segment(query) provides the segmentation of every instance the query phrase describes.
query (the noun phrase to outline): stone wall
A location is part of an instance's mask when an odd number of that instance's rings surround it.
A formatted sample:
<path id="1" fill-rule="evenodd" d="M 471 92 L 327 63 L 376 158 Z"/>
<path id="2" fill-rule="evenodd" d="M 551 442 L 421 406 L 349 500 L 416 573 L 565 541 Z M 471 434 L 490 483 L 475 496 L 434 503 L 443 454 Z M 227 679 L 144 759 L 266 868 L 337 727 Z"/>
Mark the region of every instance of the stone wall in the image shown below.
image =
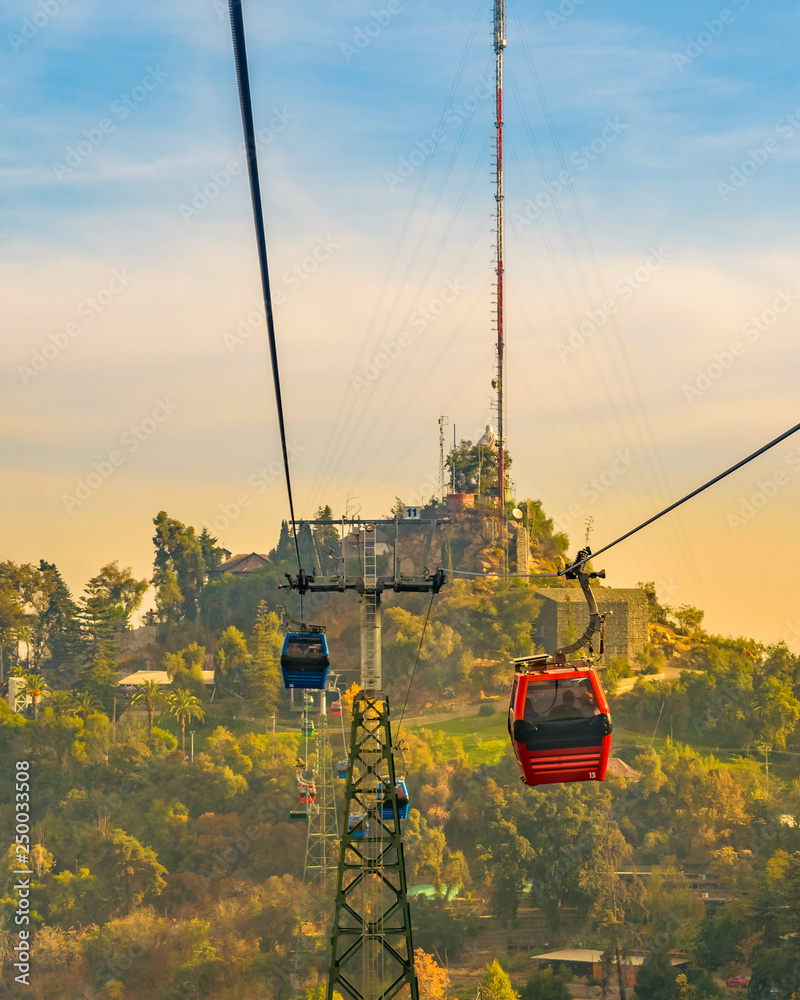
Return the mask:
<path id="1" fill-rule="evenodd" d="M 645 592 L 639 588 L 593 588 L 599 611 L 605 614 L 605 655 L 624 655 L 629 661 L 643 651 L 648 640 L 648 604 Z M 535 642 L 548 653 L 577 639 L 588 626 L 589 616 L 586 601 L 580 588 L 538 588 L 535 595 L 544 602 L 533 628 Z M 596 641 L 595 652 L 600 650 Z"/>

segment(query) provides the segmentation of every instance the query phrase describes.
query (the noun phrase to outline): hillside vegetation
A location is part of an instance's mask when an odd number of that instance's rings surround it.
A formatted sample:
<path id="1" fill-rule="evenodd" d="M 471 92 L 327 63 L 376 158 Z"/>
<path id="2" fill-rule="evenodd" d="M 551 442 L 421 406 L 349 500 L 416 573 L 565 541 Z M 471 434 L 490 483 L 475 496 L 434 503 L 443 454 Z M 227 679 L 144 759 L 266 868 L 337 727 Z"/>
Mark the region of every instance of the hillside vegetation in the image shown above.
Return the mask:
<path id="1" fill-rule="evenodd" d="M 0 567 L 5 665 L 26 682 L 32 703 L 23 716 L 0 704 L 0 759 L 30 762 L 33 967 L 31 987 L 14 984 L 14 771 L 8 766 L 0 777 L 0 834 L 5 845 L 0 883 L 3 996 L 151 1000 L 317 997 L 326 969 L 325 924 L 331 912 L 330 887 L 304 909 L 303 934 L 318 946 L 292 985 L 306 829 L 287 817 L 297 798 L 297 759 L 307 753 L 279 688 L 278 583 L 293 566 L 280 539 L 267 569 L 239 578 L 207 579 L 220 554 L 217 543 L 161 513 L 155 520 L 156 631 L 145 649 L 120 655 L 117 637 L 125 632 L 148 584 L 111 563 L 74 600 L 53 565 Z M 441 966 L 446 961 L 482 972 L 488 956 L 474 954 L 488 923 L 510 935 L 516 921 L 538 910 L 547 934 L 529 939 L 531 951 L 582 943 L 622 960 L 636 948 L 650 951 L 637 994 L 644 1000 L 697 1000 L 718 995 L 721 976 L 751 972 L 750 997 L 787 1000 L 798 987 L 800 958 L 800 660 L 786 648 L 705 634 L 698 609 L 663 607 L 650 584 L 651 642 L 638 663 L 615 659 L 605 669 L 621 755 L 638 774 L 594 783 L 528 789 L 522 785 L 506 739 L 504 716 L 512 656 L 533 652 L 529 626 L 539 612 L 532 585 L 483 580 L 450 582 L 433 603 L 406 714 L 453 712 L 453 720 L 403 726 L 405 769 L 413 806 L 404 833 L 409 883 L 434 887 L 434 897 L 413 902 L 415 941 L 431 996 L 454 995 Z M 395 720 L 403 705 L 429 605 L 423 594 L 385 602 L 384 667 Z M 308 617 L 328 623 L 334 658 L 347 677 L 346 713 L 358 648 L 358 607 L 354 598 L 316 597 Z M 496 570 L 500 552 L 479 511 L 458 519 L 441 549 L 442 563 Z M 127 703 L 116 690 L 119 674 L 145 664 L 171 672 L 171 694 Z M 524 1000 L 561 999 L 564 980 L 524 971 L 499 948 L 498 956 Z M 562 566 L 566 544 L 535 504 L 532 554 L 541 566 Z M 514 1000 L 499 965 L 484 974 L 493 1000 Z M 219 684 L 212 704 L 199 671 L 213 655 Z M 678 983 L 667 957 L 678 950 L 692 959 L 687 979 Z M 491 704 L 484 715 L 457 718 L 460 705 Z"/>

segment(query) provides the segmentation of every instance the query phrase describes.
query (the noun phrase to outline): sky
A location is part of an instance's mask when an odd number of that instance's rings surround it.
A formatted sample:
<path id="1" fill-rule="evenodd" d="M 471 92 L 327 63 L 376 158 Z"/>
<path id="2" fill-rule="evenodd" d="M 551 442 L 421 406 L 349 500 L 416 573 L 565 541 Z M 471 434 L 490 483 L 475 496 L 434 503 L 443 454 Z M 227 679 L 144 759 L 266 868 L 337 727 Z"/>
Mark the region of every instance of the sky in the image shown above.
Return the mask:
<path id="1" fill-rule="evenodd" d="M 796 424 L 800 301 L 796 180 L 800 150 L 800 77 L 796 64 L 800 11 L 787 0 L 647 4 L 609 0 L 509 3 L 504 85 L 507 441 L 516 498 L 539 499 L 576 550 L 586 539 L 597 550 Z M 115 558 L 141 578 L 152 574 L 152 519 L 159 511 L 213 533 L 231 552 L 268 551 L 287 512 L 227 10 L 222 0 L 110 4 L 87 0 L 1 1 L 0 6 L 0 199 L 2 559 L 55 562 L 74 591 Z M 384 516 L 396 499 L 415 504 L 438 490 L 439 417 L 447 416 L 446 440 L 476 439 L 492 422 L 494 230 L 492 4 L 393 0 L 284 4 L 244 0 L 280 366 L 298 517 L 329 503 L 336 515 Z M 794 576 L 800 475 L 800 433 L 597 560 L 612 587 L 653 580 L 663 603 L 702 607 L 709 631 L 800 647 L 800 608 Z"/>

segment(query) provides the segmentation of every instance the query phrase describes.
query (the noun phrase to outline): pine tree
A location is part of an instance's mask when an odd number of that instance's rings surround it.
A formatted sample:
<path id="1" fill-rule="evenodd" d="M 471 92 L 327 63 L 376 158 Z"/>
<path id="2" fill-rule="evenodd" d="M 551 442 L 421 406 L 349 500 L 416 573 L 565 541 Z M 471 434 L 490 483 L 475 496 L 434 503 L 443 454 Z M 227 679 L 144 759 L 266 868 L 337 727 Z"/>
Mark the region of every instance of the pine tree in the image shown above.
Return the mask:
<path id="1" fill-rule="evenodd" d="M 268 610 L 266 602 L 262 600 L 259 605 L 250 646 L 251 653 L 250 662 L 246 670 L 246 684 L 251 702 L 264 714 L 271 714 L 275 709 L 281 680 L 278 664 L 282 638 L 278 616 Z"/>
<path id="2" fill-rule="evenodd" d="M 481 989 L 480 994 L 483 1000 L 520 1000 L 519 994 L 512 987 L 508 976 L 496 958 L 486 969 L 480 985 Z"/>
<path id="3" fill-rule="evenodd" d="M 40 668 L 46 673 L 55 674 L 63 685 L 73 684 L 76 678 L 82 650 L 82 629 L 79 609 L 55 564 L 41 560 L 39 566 L 45 598 L 31 625 L 31 640 Z"/>
<path id="4" fill-rule="evenodd" d="M 293 560 L 294 558 L 294 545 L 287 521 L 281 520 L 279 539 L 276 547 L 269 552 L 269 558 L 271 562 L 276 563 Z"/>

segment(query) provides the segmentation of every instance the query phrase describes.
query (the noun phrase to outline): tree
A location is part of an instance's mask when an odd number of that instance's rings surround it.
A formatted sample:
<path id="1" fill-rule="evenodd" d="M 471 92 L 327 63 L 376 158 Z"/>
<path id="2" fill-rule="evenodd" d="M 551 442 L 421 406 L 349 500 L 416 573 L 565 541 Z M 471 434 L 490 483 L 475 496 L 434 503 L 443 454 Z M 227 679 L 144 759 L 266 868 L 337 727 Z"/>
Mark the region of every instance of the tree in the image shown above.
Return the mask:
<path id="1" fill-rule="evenodd" d="M 466 935 L 475 929 L 476 917 L 454 912 L 444 898 L 437 896 L 429 898 L 424 895 L 414 897 L 412 918 L 415 938 L 426 942 L 426 947 L 435 953 L 441 955 L 446 954 L 452 958 L 456 953 L 467 946 Z"/>
<path id="2" fill-rule="evenodd" d="M 111 902 L 119 899 L 121 889 L 124 901 L 123 912 L 130 913 L 133 907 L 141 905 L 145 900 L 159 895 L 166 884 L 162 876 L 166 873 L 166 868 L 158 862 L 155 852 L 121 829 L 112 829 L 107 835 L 97 834 L 94 839 L 94 857 L 93 868 L 99 879 L 103 880 L 107 900 Z"/>
<path id="3" fill-rule="evenodd" d="M 449 973 L 437 963 L 433 957 L 420 948 L 414 950 L 414 966 L 421 1000 L 444 1000 L 450 985 Z"/>
<path id="4" fill-rule="evenodd" d="M 682 605 L 673 613 L 680 629 L 693 639 L 698 638 L 702 633 L 701 626 L 704 616 L 704 612 L 694 607 L 687 605 Z"/>
<path id="5" fill-rule="evenodd" d="M 288 521 L 282 519 L 281 523 L 278 543 L 274 549 L 270 550 L 268 555 L 271 562 L 277 564 L 288 561 L 290 562 L 295 559 L 294 544 L 292 535 L 289 528 Z"/>
<path id="6" fill-rule="evenodd" d="M 20 641 L 27 639 L 29 635 L 28 622 L 23 603 L 10 575 L 0 575 L 0 683 L 2 683 L 3 665 L 6 661 L 6 647 L 13 658 L 16 656 Z M 0 571 L 13 564 L 5 563 L 0 566 Z"/>
<path id="7" fill-rule="evenodd" d="M 137 689 L 132 698 L 132 703 L 143 706 L 148 711 L 148 730 L 152 733 L 153 719 L 155 710 L 164 700 L 164 693 L 161 685 L 157 680 L 152 679 L 144 681 Z"/>
<path id="8" fill-rule="evenodd" d="M 217 539 L 212 536 L 205 526 L 199 536 L 199 541 L 205 567 L 207 573 L 214 569 L 222 562 L 222 558 L 224 551 L 221 547 L 217 546 Z"/>
<path id="9" fill-rule="evenodd" d="M 29 617 L 29 650 L 31 664 L 44 673 L 57 672 L 61 683 L 68 684 L 73 682 L 81 656 L 81 625 L 79 617 L 79 610 L 55 565 L 40 559 L 38 570 L 31 580 L 28 599 L 31 610 Z"/>
<path id="10" fill-rule="evenodd" d="M 73 713 L 82 717 L 85 723 L 89 715 L 102 711 L 102 706 L 98 699 L 91 692 L 78 692 L 73 696 L 72 703 L 72 709 Z"/>
<path id="11" fill-rule="evenodd" d="M 35 721 L 38 717 L 38 709 L 39 703 L 49 692 L 44 678 L 37 674 L 30 674 L 25 677 L 25 684 L 23 688 L 23 693 L 30 696 L 32 702 Z"/>
<path id="12" fill-rule="evenodd" d="M 497 493 L 497 449 L 493 446 L 473 444 L 471 440 L 462 439 L 458 447 L 452 449 L 447 459 L 447 465 L 450 470 L 456 493 L 479 493 L 484 494 Z M 511 465 L 511 456 L 505 451 L 505 471 L 507 476 Z"/>
<path id="13" fill-rule="evenodd" d="M 205 648 L 193 642 L 178 653 L 165 653 L 163 663 L 172 683 L 176 687 L 186 687 L 198 694 L 202 694 L 204 687 L 203 668 L 205 660 Z"/>
<path id="14" fill-rule="evenodd" d="M 245 637 L 240 630 L 232 625 L 222 633 L 218 649 L 215 655 L 216 675 L 222 689 L 228 692 L 240 692 L 250 660 Z"/>
<path id="15" fill-rule="evenodd" d="M 482 1000 L 520 1000 L 520 996 L 513 988 L 507 975 L 496 958 L 486 969 L 480 983 L 481 995 Z"/>
<path id="16" fill-rule="evenodd" d="M 491 886 L 491 909 L 494 916 L 509 921 L 515 919 L 527 877 L 527 865 L 534 860 L 534 853 L 528 840 L 519 834 L 516 825 L 507 819 L 497 819 L 489 824 L 487 837 L 483 845 L 479 845 L 480 857 L 487 879 Z"/>
<path id="17" fill-rule="evenodd" d="M 80 601 L 79 615 L 81 622 L 83 636 L 84 658 L 93 664 L 99 661 L 112 662 L 116 654 L 116 635 L 126 629 L 128 620 L 124 603 L 116 601 L 109 592 L 109 583 L 101 574 L 90 580 Z M 116 568 L 116 563 L 105 569 Z M 146 582 L 143 581 L 146 590 Z"/>
<path id="18" fill-rule="evenodd" d="M 64 927 L 77 927 L 82 924 L 87 925 L 97 920 L 98 912 L 102 902 L 98 879 L 85 866 L 73 872 L 67 869 L 53 876 L 49 906 L 50 913 Z"/>
<path id="19" fill-rule="evenodd" d="M 186 689 L 179 689 L 172 692 L 167 699 L 168 714 L 179 721 L 181 728 L 181 748 L 185 758 L 185 730 L 186 722 L 196 718 L 202 722 L 205 717 L 205 712 L 198 698 Z"/>
<path id="20" fill-rule="evenodd" d="M 647 956 L 638 971 L 634 995 L 634 1000 L 677 1000 L 676 972 L 668 956 L 665 951 L 658 951 Z"/>
<path id="21" fill-rule="evenodd" d="M 562 965 L 556 973 L 550 966 L 538 969 L 530 978 L 521 992 L 521 1000 L 571 1000 L 572 994 L 566 985 L 572 981 L 573 977 L 568 967 Z"/>
<path id="22" fill-rule="evenodd" d="M 55 690 L 50 693 L 49 703 L 48 704 L 57 719 L 60 719 L 69 714 L 72 709 L 74 700 L 71 692 L 64 690 Z"/>
<path id="23" fill-rule="evenodd" d="M 609 822 L 598 829 L 592 851 L 594 863 L 590 869 L 592 877 L 591 881 L 597 894 L 592 914 L 605 938 L 605 953 L 615 965 L 621 1000 L 626 1000 L 625 980 L 622 960 L 629 954 L 631 943 L 631 928 L 626 919 L 626 912 L 638 896 L 641 886 L 637 880 L 632 887 L 622 881 L 618 873 L 623 864 L 630 860 L 632 849 L 615 823 Z M 589 883 L 591 878 L 584 875 L 584 882 Z"/>
<path id="24" fill-rule="evenodd" d="M 341 557 L 341 547 L 338 530 L 335 526 L 331 505 L 326 505 L 318 508 L 315 514 L 315 520 L 323 520 L 330 523 L 314 526 L 313 533 L 314 544 L 318 558 L 319 572 L 324 575 L 334 570 Z"/>
<path id="25" fill-rule="evenodd" d="M 265 715 L 275 711 L 281 679 L 278 667 L 278 659 L 282 644 L 283 638 L 278 617 L 275 613 L 269 611 L 266 602 L 262 600 L 258 607 L 254 629 L 250 644 L 251 656 L 245 672 L 245 683 L 248 696 L 253 706 Z"/>
<path id="26" fill-rule="evenodd" d="M 208 537 L 202 542 L 195 534 L 195 529 L 169 517 L 164 510 L 153 519 L 156 530 L 153 540 L 156 549 L 152 582 L 156 588 L 156 603 L 161 622 L 168 624 L 175 624 L 182 620 L 192 622 L 197 618 L 197 599 L 204 585 L 207 571 L 205 556 L 213 557 L 213 544 L 216 540 Z"/>
<path id="27" fill-rule="evenodd" d="M 790 683 L 771 676 L 764 679 L 759 686 L 755 706 L 758 716 L 762 721 L 762 739 L 779 749 L 785 749 L 787 737 L 793 733 L 800 718 L 800 702 L 794 695 Z"/>
<path id="28" fill-rule="evenodd" d="M 109 606 L 119 609 L 119 617 L 123 623 L 123 630 L 129 629 L 131 625 L 131 616 L 140 606 L 148 587 L 147 579 L 137 580 L 133 578 L 131 567 L 121 569 L 116 560 L 102 568 L 99 574 L 89 583 L 95 585 L 96 592 L 104 596 Z"/>

